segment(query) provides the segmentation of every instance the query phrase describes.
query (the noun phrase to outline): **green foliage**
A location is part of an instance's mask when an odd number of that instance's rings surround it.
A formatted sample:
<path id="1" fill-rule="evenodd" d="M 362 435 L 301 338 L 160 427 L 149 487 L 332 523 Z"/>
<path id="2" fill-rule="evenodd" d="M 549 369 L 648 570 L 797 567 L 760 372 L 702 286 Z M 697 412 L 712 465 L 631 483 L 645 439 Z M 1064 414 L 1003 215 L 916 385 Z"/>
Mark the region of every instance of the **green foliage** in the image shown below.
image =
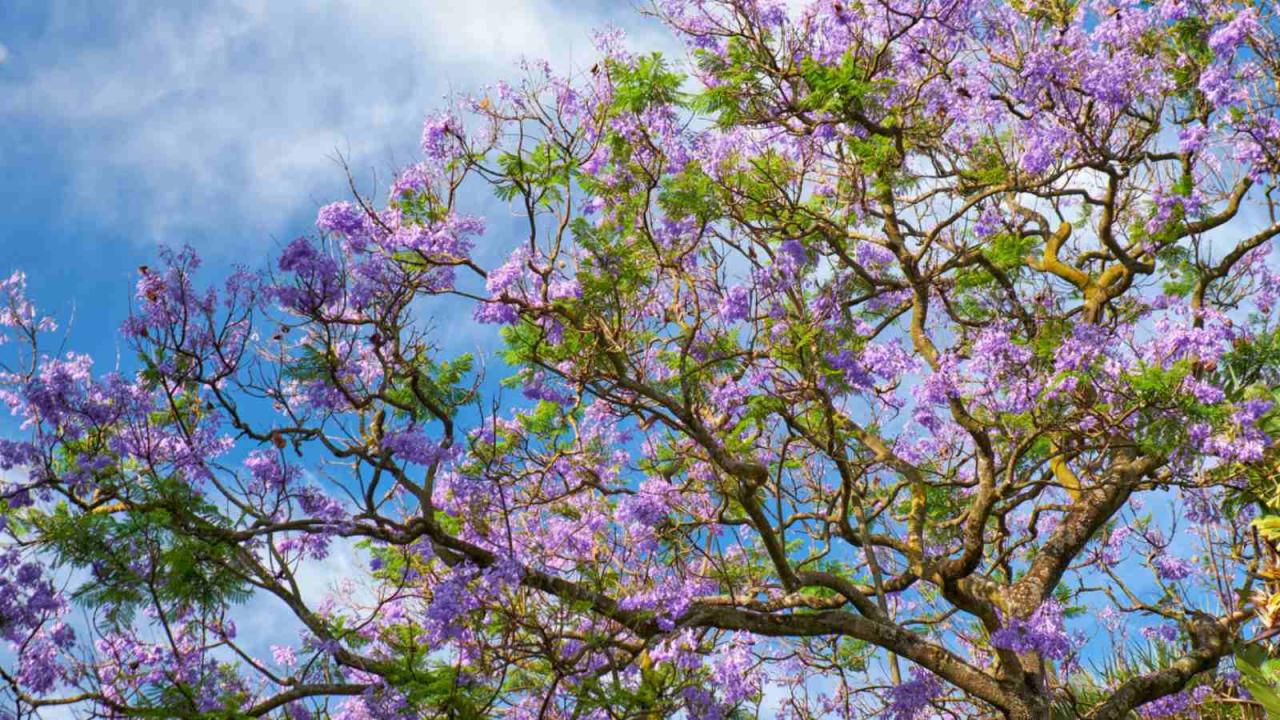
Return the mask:
<path id="1" fill-rule="evenodd" d="M 967 167 L 963 169 L 959 181 L 958 190 L 964 194 L 976 193 L 987 188 L 1004 184 L 1009 178 L 1008 162 L 1004 155 L 1004 148 L 1012 141 L 1009 131 L 1002 131 L 999 135 L 992 137 L 984 137 L 977 140 L 969 150 L 965 158 Z"/>
<path id="2" fill-rule="evenodd" d="M 473 398 L 471 390 L 463 385 L 463 381 L 472 373 L 473 359 L 470 354 L 463 354 L 451 360 L 437 360 L 420 351 L 405 370 L 386 390 L 386 396 L 398 415 L 411 417 L 416 421 L 428 420 L 439 414 L 450 415 Z"/>
<path id="3" fill-rule="evenodd" d="M 508 202 L 527 195 L 532 198 L 537 207 L 551 209 L 563 202 L 571 181 L 578 173 L 573 158 L 558 146 L 548 142 L 539 142 L 530 150 L 519 150 L 500 154 L 496 160 L 501 171 L 501 180 L 494 185 L 495 195 Z"/>
<path id="4" fill-rule="evenodd" d="M 392 645 L 399 662 L 383 673 L 387 683 L 403 696 L 407 708 L 425 717 L 446 717 L 461 720 L 481 720 L 490 716 L 486 710 L 493 691 L 455 666 L 428 659 L 427 648 L 417 642 L 417 631 L 410 627 L 406 627 L 400 640 Z"/>
<path id="5" fill-rule="evenodd" d="M 996 267 L 1006 272 L 1012 273 L 1020 270 L 1025 267 L 1025 258 L 1034 253 L 1041 243 L 1040 237 L 1032 235 L 1022 235 L 1014 233 L 999 233 L 991 238 L 983 245 L 982 253 Z"/>
<path id="6" fill-rule="evenodd" d="M 800 72 L 809 90 L 802 102 L 803 109 L 826 114 L 841 118 L 854 118 L 865 115 L 875 100 L 892 87 L 892 81 L 886 78 L 872 78 L 865 61 L 851 51 L 846 52 L 838 64 L 823 63 L 807 57 L 800 64 Z"/>
<path id="7" fill-rule="evenodd" d="M 686 98 L 679 90 L 685 81 L 685 75 L 671 70 L 661 53 L 655 52 L 638 57 L 632 64 L 610 61 L 607 68 L 614 87 L 612 109 L 621 112 L 640 113 L 649 108 L 683 103 Z"/>
<path id="8" fill-rule="evenodd" d="M 1269 658 L 1263 649 L 1255 645 L 1243 645 L 1237 648 L 1235 655 L 1235 667 L 1241 674 L 1240 681 L 1253 697 L 1254 701 L 1263 707 L 1269 718 L 1280 718 L 1280 660 Z"/>
<path id="9" fill-rule="evenodd" d="M 129 622 L 134 612 L 156 600 L 168 607 L 197 608 L 209 611 L 248 599 L 250 592 L 239 571 L 239 548 L 222 528 L 222 521 L 214 507 L 200 497 L 186 482 L 172 478 L 139 478 L 135 480 L 142 495 L 114 512 L 78 512 L 64 502 L 47 512 L 30 517 L 59 565 L 98 568 L 96 582 L 83 584 L 76 592 L 76 599 L 107 612 L 112 621 Z M 138 556 L 147 557 L 148 572 L 139 573 Z"/>
<path id="10" fill-rule="evenodd" d="M 1280 387 L 1280 330 L 1259 333 L 1248 339 L 1239 341 L 1219 359 L 1214 379 L 1231 400 L 1271 397 Z M 1280 399 L 1280 395 L 1275 395 L 1276 399 Z"/>
<path id="11" fill-rule="evenodd" d="M 659 199 L 659 205 L 668 217 L 694 217 L 702 224 L 719 217 L 723 213 L 719 197 L 720 193 L 719 189 L 709 176 L 699 167 L 692 165 L 681 172 L 664 178 Z"/>
<path id="12" fill-rule="evenodd" d="M 389 204 L 394 208 L 400 211 L 404 217 L 411 222 L 422 225 L 427 225 L 441 221 L 447 216 L 447 210 L 431 192 L 406 189 L 399 196 L 391 199 Z"/>
<path id="13" fill-rule="evenodd" d="M 730 127 L 741 123 L 746 117 L 759 112 L 758 106 L 761 97 L 766 94 L 766 80 L 761 71 L 761 62 L 768 59 L 761 56 L 759 47 L 740 38 L 728 38 L 723 54 L 702 50 L 695 51 L 695 61 L 703 71 L 717 78 L 718 82 L 691 99 L 690 106 L 694 109 L 710 114 L 721 127 Z"/>
<path id="14" fill-rule="evenodd" d="M 1171 29 L 1169 47 L 1166 52 L 1171 56 L 1178 57 L 1180 61 L 1172 64 L 1172 76 L 1180 95 L 1187 98 L 1193 98 L 1199 95 L 1197 86 L 1201 69 L 1211 64 L 1215 58 L 1215 54 L 1207 43 L 1209 27 L 1203 18 L 1193 14 L 1174 23 Z M 1181 58 L 1191 59 L 1190 63 Z"/>
<path id="15" fill-rule="evenodd" d="M 1036 20 L 1048 21 L 1056 25 L 1065 25 L 1069 23 L 1076 13 L 1081 0 L 1010 0 L 1010 6 L 1029 17 Z"/>
<path id="16" fill-rule="evenodd" d="M 876 652 L 875 648 L 865 641 L 846 637 L 841 637 L 836 642 L 837 646 L 836 659 L 840 666 L 850 671 L 862 671 L 866 669 L 869 661 Z"/>
<path id="17" fill-rule="evenodd" d="M 1172 364 L 1168 369 L 1158 365 L 1148 364 L 1141 366 L 1137 373 L 1129 377 L 1129 385 L 1142 402 L 1148 404 L 1157 404 L 1163 401 L 1167 401 L 1174 396 L 1177 389 L 1191 372 L 1191 364 L 1184 360 Z"/>

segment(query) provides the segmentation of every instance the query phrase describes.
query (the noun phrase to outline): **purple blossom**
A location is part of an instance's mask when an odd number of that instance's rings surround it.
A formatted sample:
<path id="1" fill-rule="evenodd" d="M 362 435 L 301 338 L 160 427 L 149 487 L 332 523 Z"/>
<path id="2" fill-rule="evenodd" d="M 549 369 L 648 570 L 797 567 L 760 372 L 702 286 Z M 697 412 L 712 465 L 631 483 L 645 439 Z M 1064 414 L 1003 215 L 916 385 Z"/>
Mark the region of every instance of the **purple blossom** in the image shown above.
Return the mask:
<path id="1" fill-rule="evenodd" d="M 388 432 L 383 439 L 382 446 L 400 460 L 411 463 L 428 466 L 457 457 L 457 449 L 444 447 L 429 438 L 423 433 L 413 428 Z"/>
<path id="2" fill-rule="evenodd" d="M 1056 162 L 1071 158 L 1073 144 L 1070 132 L 1055 123 L 1031 122 L 1024 127 L 1024 136 L 1026 140 L 1026 146 L 1020 158 L 1020 164 L 1023 170 L 1030 175 L 1038 175 L 1045 172 Z"/>
<path id="3" fill-rule="evenodd" d="M 530 257 L 528 250 L 522 247 L 512 252 L 505 263 L 489 272 L 486 279 L 486 290 L 494 297 L 498 297 L 513 287 L 525 273 Z"/>
<path id="4" fill-rule="evenodd" d="M 547 296 L 549 300 L 579 299 L 582 295 L 582 289 L 579 281 L 575 278 L 558 279 L 551 282 L 547 288 Z"/>
<path id="5" fill-rule="evenodd" d="M 890 266 L 896 259 L 892 251 L 874 242 L 868 241 L 861 241 L 854 247 L 854 259 L 860 264 L 870 267 L 883 267 Z"/>
<path id="6" fill-rule="evenodd" d="M 960 377 L 955 356 L 948 354 L 940 358 L 938 368 L 933 372 L 925 376 L 924 381 L 912 391 L 920 403 L 930 405 L 945 405 L 950 399 L 961 396 Z"/>
<path id="7" fill-rule="evenodd" d="M 290 668 L 294 667 L 297 663 L 297 658 L 294 650 L 291 646 L 279 645 L 271 645 L 270 647 L 274 661 L 283 667 Z"/>
<path id="8" fill-rule="evenodd" d="M 1208 67 L 1201 73 L 1198 88 L 1206 97 L 1211 104 L 1216 107 L 1225 107 L 1242 103 L 1247 97 L 1244 90 L 1236 81 L 1232 73 L 1230 63 L 1216 62 Z"/>
<path id="9" fill-rule="evenodd" d="M 351 202 L 335 202 L 324 206 L 318 211 L 316 225 L 319 229 L 338 233 L 352 237 L 362 234 L 365 229 L 365 213 Z"/>
<path id="10" fill-rule="evenodd" d="M 1142 635 L 1148 639 L 1154 641 L 1162 641 L 1166 643 L 1171 643 L 1177 640 L 1178 636 L 1178 630 L 1177 626 L 1168 623 L 1164 623 L 1157 626 L 1151 627 L 1144 627 L 1141 631 Z"/>
<path id="11" fill-rule="evenodd" d="M 689 686 L 681 689 L 681 696 L 684 700 L 690 720 L 725 720 L 726 716 L 725 710 L 716 700 L 712 691 L 703 687 Z"/>
<path id="12" fill-rule="evenodd" d="M 991 646 L 1011 650 L 1018 653 L 1035 652 L 1047 658 L 1059 660 L 1066 658 L 1074 649 L 1073 639 L 1066 633 L 1063 624 L 1063 613 L 1061 605 L 1055 600 L 1047 600 L 1025 619 L 1013 618 L 1006 621 L 1003 627 L 991 634 Z"/>
<path id="13" fill-rule="evenodd" d="M 341 290 L 336 260 L 320 252 L 306 238 L 297 238 L 286 247 L 278 261 L 279 269 L 292 274 L 295 280 L 293 285 L 282 285 L 274 288 L 274 293 L 283 305 L 297 311 L 306 312 L 334 301 Z"/>
<path id="14" fill-rule="evenodd" d="M 1127 526 L 1121 526 L 1110 533 L 1101 551 L 1101 557 L 1104 563 L 1111 565 L 1120 562 L 1122 552 L 1125 540 L 1133 533 L 1132 529 Z"/>
<path id="15" fill-rule="evenodd" d="M 627 496 L 618 503 L 617 518 L 619 522 L 650 527 L 655 527 L 666 519 L 671 511 L 671 506 L 674 490 L 665 480 L 652 478 L 644 481 L 636 493 Z"/>
<path id="16" fill-rule="evenodd" d="M 1188 0 L 1161 0 L 1159 7 L 1160 18 L 1166 22 L 1176 22 L 1186 18 L 1190 11 L 1188 4 Z"/>
<path id="17" fill-rule="evenodd" d="M 435 161 L 450 161 L 459 156 L 461 151 L 460 136 L 460 123 L 453 115 L 446 113 L 429 116 L 424 123 L 421 139 L 421 149 L 427 157 Z"/>
<path id="18" fill-rule="evenodd" d="M 1112 606 L 1108 605 L 1099 610 L 1096 617 L 1101 621 L 1102 625 L 1112 633 L 1123 630 L 1125 622 L 1124 616 Z"/>
<path id="19" fill-rule="evenodd" d="M 619 603 L 620 608 L 626 610 L 649 610 L 657 613 L 659 629 L 669 632 L 675 629 L 676 621 L 681 617 L 696 598 L 714 592 L 716 585 L 711 581 L 694 576 L 678 576 L 673 573 L 666 575 L 652 587 L 622 599 Z"/>
<path id="20" fill-rule="evenodd" d="M 276 490 L 283 489 L 297 474 L 296 470 L 283 466 L 278 452 L 272 452 L 259 449 L 251 452 L 245 459 L 243 464 L 250 472 L 253 478 L 265 488 Z"/>
<path id="21" fill-rule="evenodd" d="M 403 170 L 397 177 L 392 186 L 391 193 L 393 199 L 401 199 L 415 194 L 424 192 L 430 187 L 431 173 L 427 165 L 420 163 L 416 163 Z"/>
<path id="22" fill-rule="evenodd" d="M 1209 134 L 1209 129 L 1203 125 L 1190 125 L 1179 130 L 1179 148 L 1180 152 L 1189 153 L 1193 153 L 1200 150 Z"/>
<path id="23" fill-rule="evenodd" d="M 499 302 L 481 302 L 476 307 L 473 313 L 473 318 L 480 324 L 495 324 L 510 325 L 516 323 L 519 318 L 519 308 L 514 304 Z"/>
<path id="24" fill-rule="evenodd" d="M 35 307 L 26 296 L 27 283 L 25 274 L 20 271 L 16 271 L 0 282 L 0 328 L 27 328 L 44 332 L 56 330 L 56 324 L 52 318 L 39 316 Z M 8 333 L 0 333 L 0 346 L 9 341 Z"/>
<path id="25" fill-rule="evenodd" d="M 841 352 L 829 354 L 826 359 L 833 369 L 841 371 L 845 383 L 854 390 L 866 390 L 874 388 L 874 379 L 871 375 L 863 366 L 856 355 L 851 350 L 841 350 Z"/>
<path id="26" fill-rule="evenodd" d="M 891 687 L 889 691 L 890 700 L 886 715 L 893 720 L 915 720 L 930 711 L 931 704 L 943 691 L 943 684 L 938 677 L 918 667 L 912 667 L 912 679 Z"/>
<path id="27" fill-rule="evenodd" d="M 989 238 L 999 232 L 1003 223 L 1003 219 L 998 209 L 992 206 L 988 206 L 983 208 L 978 218 L 973 227 L 975 235 L 980 238 Z"/>
<path id="28" fill-rule="evenodd" d="M 718 314 L 725 323 L 731 323 L 747 319 L 750 312 L 750 290 L 743 286 L 735 286 L 728 289 L 721 298 L 718 308 Z"/>
<path id="29" fill-rule="evenodd" d="M 19 657 L 17 678 L 18 684 L 31 693 L 42 694 L 52 690 L 58 682 L 66 676 L 59 648 L 48 634 L 40 632 L 23 647 Z"/>
<path id="30" fill-rule="evenodd" d="M 1224 392 L 1216 386 L 1204 380 L 1189 376 L 1183 383 L 1183 390 L 1196 399 L 1197 402 L 1204 404 L 1216 404 L 1222 402 L 1225 398 Z"/>
<path id="31" fill-rule="evenodd" d="M 1230 22 L 1214 30 L 1208 38 L 1208 46 L 1221 58 L 1228 58 L 1233 55 L 1240 46 L 1259 31 L 1259 25 L 1256 11 L 1252 8 L 1246 8 L 1238 12 Z"/>
<path id="32" fill-rule="evenodd" d="M 429 635 L 429 641 L 433 647 L 438 647 L 458 638 L 462 631 L 460 621 L 463 616 L 479 608 L 481 604 L 479 599 L 469 586 L 472 580 L 480 574 L 474 567 L 457 567 L 443 581 L 436 583 L 432 590 L 432 597 L 425 614 Z"/>
<path id="33" fill-rule="evenodd" d="M 1184 717 L 1190 713 L 1194 713 L 1194 708 L 1203 703 L 1214 693 L 1209 685 L 1201 685 L 1190 691 L 1182 691 L 1161 697 L 1140 706 L 1137 711 L 1144 718 L 1154 720 L 1159 718 Z"/>
<path id="34" fill-rule="evenodd" d="M 1173 556 L 1163 554 L 1156 557 L 1152 562 L 1160 578 L 1167 581 L 1177 581 L 1185 579 L 1193 575 L 1195 571 L 1194 566 L 1186 560 Z"/>
<path id="35" fill-rule="evenodd" d="M 336 527 L 340 526 L 347 520 L 348 516 L 341 503 L 317 488 L 310 487 L 300 489 L 297 495 L 300 508 L 306 513 L 314 518 Z"/>
<path id="36" fill-rule="evenodd" d="M 727 645 L 720 649 L 711 662 L 711 675 L 716 684 L 723 704 L 732 707 L 760 693 L 760 681 L 755 669 L 755 662 L 752 652 L 754 640 L 749 634 L 739 632 L 734 634 Z"/>
<path id="37" fill-rule="evenodd" d="M 572 406 L 575 401 L 573 394 L 548 382 L 547 374 L 541 372 L 537 372 L 528 376 L 523 384 L 522 393 L 525 397 L 532 400 L 552 402 L 564 406 Z"/>
<path id="38" fill-rule="evenodd" d="M 781 245 L 775 263 L 783 278 L 793 279 L 797 277 L 809 260 L 808 252 L 800 241 L 793 239 L 787 239 Z"/>

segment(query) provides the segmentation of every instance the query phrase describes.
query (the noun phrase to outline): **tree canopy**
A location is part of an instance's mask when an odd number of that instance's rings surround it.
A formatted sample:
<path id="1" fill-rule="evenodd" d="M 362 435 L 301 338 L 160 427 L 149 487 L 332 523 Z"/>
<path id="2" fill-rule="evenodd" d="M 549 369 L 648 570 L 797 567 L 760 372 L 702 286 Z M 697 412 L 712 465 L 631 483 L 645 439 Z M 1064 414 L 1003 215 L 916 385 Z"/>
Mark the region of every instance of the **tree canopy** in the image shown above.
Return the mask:
<path id="1" fill-rule="evenodd" d="M 719 0 L 665 0 L 647 9 L 688 46 L 684 58 L 644 52 L 603 31 L 589 69 L 526 63 L 520 78 L 459 97 L 424 122 L 420 159 L 373 196 L 358 191 L 319 210 L 315 233 L 288 243 L 270 265 L 207 279 L 191 249 L 167 250 L 139 275 L 133 309 L 120 334 L 131 353 L 112 370 L 51 340 L 56 325 L 27 299 L 21 273 L 0 284 L 0 397 L 19 421 L 1 444 L 0 632 L 12 647 L 0 669 L 0 717 L 212 718 L 894 718 L 1260 717 L 1280 710 L 1273 638 L 1280 620 L 1279 518 L 1280 348 L 1277 175 L 1280 165 L 1280 17 L 1266 0 Z M 297 637 L 288 644 L 237 634 L 235 618 L 249 607 Z M 326 593 L 313 588 L 335 554 L 358 559 Z"/>

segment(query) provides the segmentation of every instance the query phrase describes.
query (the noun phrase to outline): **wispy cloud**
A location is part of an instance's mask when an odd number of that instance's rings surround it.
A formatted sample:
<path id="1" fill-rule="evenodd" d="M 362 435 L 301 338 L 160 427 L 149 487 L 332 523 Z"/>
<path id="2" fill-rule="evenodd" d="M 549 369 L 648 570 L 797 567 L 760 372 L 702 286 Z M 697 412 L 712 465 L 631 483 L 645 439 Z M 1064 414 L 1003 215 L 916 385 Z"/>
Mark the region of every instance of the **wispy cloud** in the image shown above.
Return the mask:
<path id="1" fill-rule="evenodd" d="M 635 24 L 637 17 L 626 4 L 529 0 L 399 0 L 376 3 L 348 0 L 322 2 L 244 0 L 204 4 L 194 13 L 163 4 L 128 4 L 90 44 L 66 43 L 57 22 L 32 44 L 40 51 L 22 76 L 0 83 L 0 122 L 31 122 L 51 133 L 66 169 L 68 205 L 145 243 L 186 241 L 239 254 L 288 229 L 285 221 L 341 192 L 344 178 L 332 159 L 338 151 L 351 158 L 356 169 L 385 171 L 412 158 L 420 118 L 446 94 L 514 75 L 513 64 L 519 57 L 545 57 L 561 68 L 581 64 L 592 54 L 588 31 L 618 18 Z"/>

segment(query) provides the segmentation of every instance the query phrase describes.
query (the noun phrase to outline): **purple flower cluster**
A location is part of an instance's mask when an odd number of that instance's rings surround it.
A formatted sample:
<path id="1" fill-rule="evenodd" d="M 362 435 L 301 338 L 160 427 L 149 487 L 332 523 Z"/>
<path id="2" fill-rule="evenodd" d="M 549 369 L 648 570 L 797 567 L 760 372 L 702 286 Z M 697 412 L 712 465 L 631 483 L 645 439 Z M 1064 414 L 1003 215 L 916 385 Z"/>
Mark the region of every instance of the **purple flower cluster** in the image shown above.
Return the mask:
<path id="1" fill-rule="evenodd" d="M 1176 581 L 1183 580 L 1193 575 L 1195 571 L 1194 566 L 1189 562 L 1181 558 L 1164 554 L 1162 554 L 1153 559 L 1152 563 L 1161 579 L 1168 581 Z"/>
<path id="2" fill-rule="evenodd" d="M 295 281 L 289 285 L 279 285 L 272 289 L 276 299 L 283 305 L 301 313 L 313 312 L 337 300 L 342 288 L 338 265 L 333 258 L 321 252 L 307 238 L 297 238 L 285 247 L 278 260 L 279 269 L 292 275 Z"/>
<path id="3" fill-rule="evenodd" d="M 441 648 L 465 635 L 464 621 L 468 615 L 481 609 L 488 603 L 496 602 L 508 589 L 518 584 L 524 571 L 518 563 L 511 559 L 502 559 L 490 567 L 482 570 L 472 565 L 461 565 L 454 568 L 447 577 L 435 584 L 424 617 L 429 645 L 433 650 Z"/>
<path id="4" fill-rule="evenodd" d="M 1230 22 L 1215 29 L 1208 37 L 1208 46 L 1221 58 L 1230 58 L 1248 40 L 1260 31 L 1260 26 L 1257 15 L 1256 10 L 1252 8 L 1244 8 L 1238 12 Z"/>
<path id="5" fill-rule="evenodd" d="M 574 403 L 574 396 L 565 389 L 558 388 L 550 381 L 545 373 L 535 372 L 527 377 L 522 388 L 522 395 L 532 400 L 552 402 L 560 405 L 569 406 Z"/>
<path id="6" fill-rule="evenodd" d="M 68 611 L 66 600 L 46 575 L 41 564 L 25 561 L 18 550 L 11 548 L 0 552 L 0 600 L 0 636 L 9 642 L 16 655 L 18 672 L 17 679 L 21 686 L 33 693 L 45 693 L 68 676 L 67 655 L 75 642 L 75 632 L 59 619 Z"/>
<path id="7" fill-rule="evenodd" d="M 750 289 L 744 286 L 734 286 L 725 291 L 718 306 L 718 313 L 721 319 L 726 323 L 738 322 L 747 318 L 750 312 Z"/>
<path id="8" fill-rule="evenodd" d="M 297 468 L 284 464 L 279 453 L 259 449 L 250 452 L 243 463 L 253 478 L 263 489 L 276 491 L 285 489 L 300 474 Z"/>
<path id="9" fill-rule="evenodd" d="M 1157 626 L 1151 627 L 1146 627 L 1141 630 L 1141 634 L 1148 639 L 1154 641 L 1161 641 L 1167 643 L 1171 643 L 1177 640 L 1178 636 L 1178 629 L 1176 625 L 1164 623 Z"/>
<path id="10" fill-rule="evenodd" d="M 1189 691 L 1182 691 L 1164 696 L 1144 704 L 1138 708 L 1138 713 L 1144 718 L 1155 720 L 1159 718 L 1188 717 L 1196 717 L 1195 708 L 1208 700 L 1213 694 L 1212 688 L 1207 685 L 1201 685 Z"/>
<path id="11" fill-rule="evenodd" d="M 382 440 L 382 446 L 400 460 L 419 465 L 429 466 L 455 458 L 458 454 L 458 449 L 450 447 L 443 447 L 415 428 L 411 427 L 407 429 L 388 432 Z"/>
<path id="12" fill-rule="evenodd" d="M 15 271 L 8 277 L 0 281 L 0 328 L 19 328 L 42 332 L 49 332 L 56 329 L 56 324 L 51 317 L 39 316 L 33 303 L 26 296 L 26 275 L 20 271 Z M 8 333 L 0 331 L 0 346 L 10 341 Z"/>
<path id="13" fill-rule="evenodd" d="M 626 524 L 635 524 L 650 528 L 656 526 L 665 520 L 671 511 L 671 503 L 676 490 L 663 479 L 651 478 L 642 482 L 637 492 L 627 496 L 619 502 L 616 517 L 619 522 Z"/>
<path id="14" fill-rule="evenodd" d="M 316 223 L 318 229 L 341 234 L 353 239 L 362 236 L 368 232 L 366 214 L 351 202 L 335 202 L 324 206 L 318 211 Z"/>
<path id="15" fill-rule="evenodd" d="M 1011 650 L 1018 653 L 1035 652 L 1047 658 L 1058 660 L 1065 659 L 1074 649 L 1075 642 L 1064 630 L 1062 606 L 1055 600 L 1050 599 L 1046 601 L 1025 619 L 1017 618 L 1008 619 L 1002 627 L 991 634 L 991 643 L 994 647 Z"/>
<path id="16" fill-rule="evenodd" d="M 752 651 L 754 643 L 753 637 L 745 633 L 735 633 L 727 644 L 718 651 L 711 663 L 711 675 L 716 684 L 723 704 L 732 707 L 758 694 L 761 688 L 760 678 L 756 670 L 757 663 Z"/>
<path id="17" fill-rule="evenodd" d="M 938 677 L 916 666 L 912 671 L 912 679 L 891 687 L 889 691 L 889 704 L 885 715 L 893 720 L 916 720 L 930 711 L 931 704 L 943 691 L 943 684 Z"/>
<path id="18" fill-rule="evenodd" d="M 457 158 L 461 151 L 461 122 L 451 114 L 446 113 L 429 116 L 424 123 L 421 139 L 421 147 L 425 155 L 432 160 L 438 162 L 444 162 Z"/>
<path id="19" fill-rule="evenodd" d="M 271 650 L 274 661 L 279 665 L 286 668 L 292 668 L 298 663 L 296 653 L 293 647 L 285 645 L 272 645 Z"/>
<path id="20" fill-rule="evenodd" d="M 692 575 L 685 576 L 669 571 L 664 571 L 661 578 L 652 583 L 652 587 L 624 598 L 619 603 L 619 607 L 625 610 L 647 610 L 656 613 L 659 627 L 668 632 L 675 629 L 677 620 L 681 618 L 697 598 L 714 592 L 717 586 L 710 580 Z"/>

